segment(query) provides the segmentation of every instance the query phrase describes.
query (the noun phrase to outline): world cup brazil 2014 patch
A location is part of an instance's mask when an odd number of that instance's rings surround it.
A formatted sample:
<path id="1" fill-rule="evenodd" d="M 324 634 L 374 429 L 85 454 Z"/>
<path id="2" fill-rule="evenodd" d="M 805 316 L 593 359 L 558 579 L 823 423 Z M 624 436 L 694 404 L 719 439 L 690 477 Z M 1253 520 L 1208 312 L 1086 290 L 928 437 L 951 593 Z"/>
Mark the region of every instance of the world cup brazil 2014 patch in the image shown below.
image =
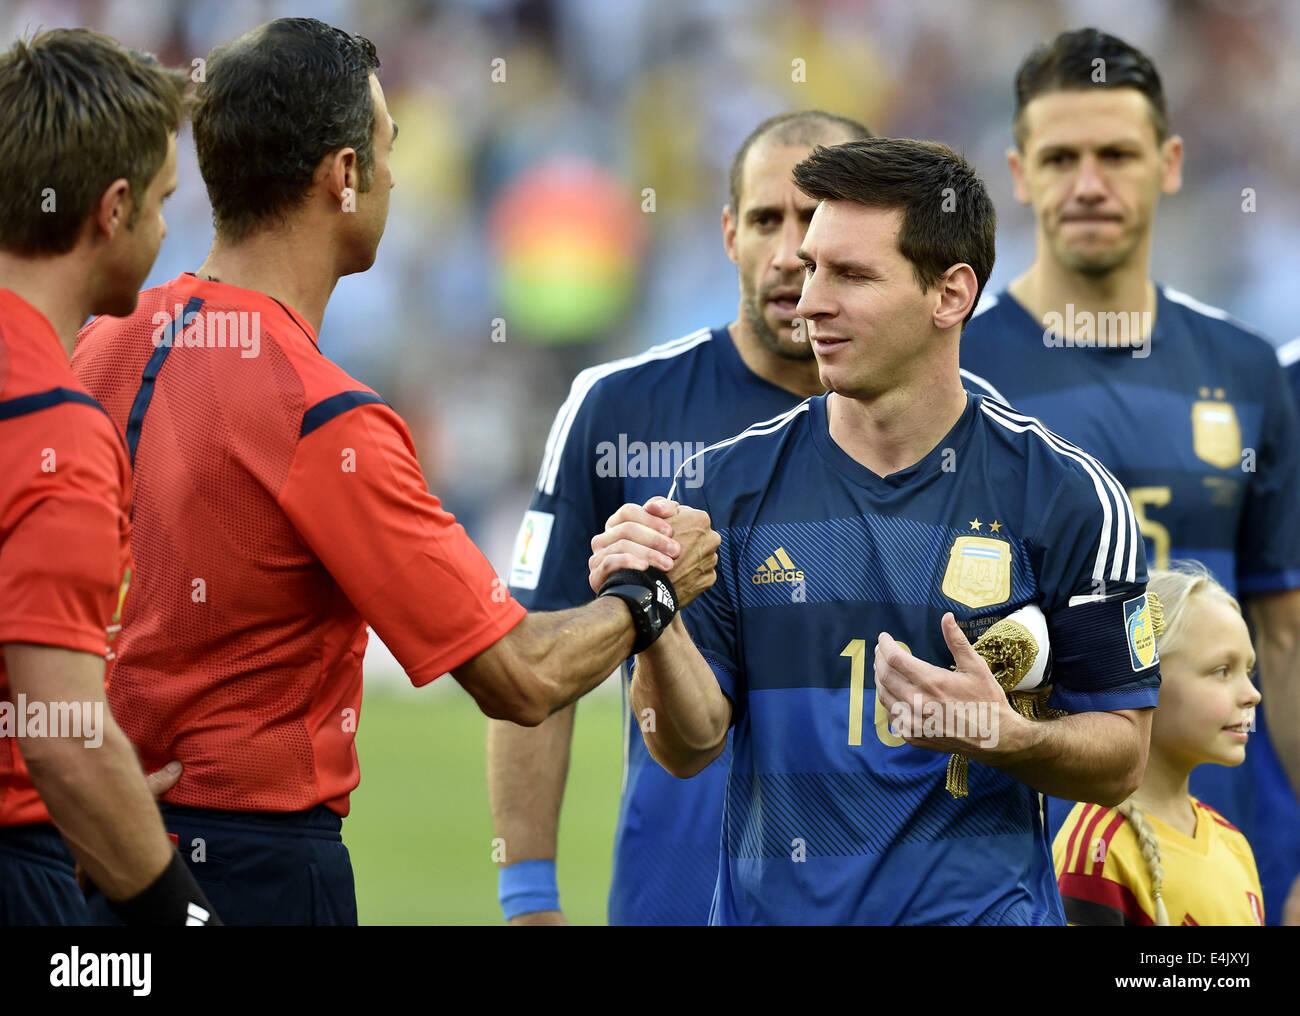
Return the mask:
<path id="1" fill-rule="evenodd" d="M 1158 653 L 1146 593 L 1124 602 L 1124 612 L 1126 632 L 1132 668 L 1135 672 L 1145 669 L 1158 662 Z"/>

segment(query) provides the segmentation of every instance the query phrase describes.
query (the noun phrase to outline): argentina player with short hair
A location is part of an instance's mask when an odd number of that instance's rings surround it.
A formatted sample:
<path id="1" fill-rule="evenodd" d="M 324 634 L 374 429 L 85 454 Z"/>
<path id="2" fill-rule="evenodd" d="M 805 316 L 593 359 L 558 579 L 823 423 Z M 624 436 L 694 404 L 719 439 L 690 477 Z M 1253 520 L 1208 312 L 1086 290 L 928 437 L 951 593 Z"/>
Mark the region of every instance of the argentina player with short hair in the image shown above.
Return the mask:
<path id="1" fill-rule="evenodd" d="M 636 713 L 651 709 L 658 720 L 643 736 L 652 755 L 674 775 L 689 778 L 716 757 L 735 726 L 712 924 L 1060 924 L 1065 922 L 1035 792 L 1111 804 L 1122 801 L 1141 781 L 1160 677 L 1145 594 L 1146 560 L 1128 498 L 1103 466 L 1032 419 L 962 388 L 958 342 L 994 261 L 995 213 L 983 184 L 962 158 L 940 144 L 876 138 L 817 150 L 795 169 L 795 181 L 818 205 L 799 256 L 807 269 L 799 306 L 828 393 L 705 451 L 699 490 L 676 486 L 670 496 L 708 513 L 721 536 L 716 585 L 637 660 L 631 694 Z M 1047 723 L 1018 714 L 970 643 L 993 622 L 1030 603 L 1045 613 L 1054 659 L 1049 706 L 1071 714 Z M 672 501 L 620 508 L 594 542 L 590 582 L 598 589 L 613 570 L 647 564 L 640 542 L 677 507 Z M 970 757 L 968 793 L 959 797 L 947 788 L 949 752 Z M 993 721 L 977 730 L 922 719 L 955 716 L 969 707 Z M 796 573 L 785 583 L 762 581 L 771 564 Z"/>

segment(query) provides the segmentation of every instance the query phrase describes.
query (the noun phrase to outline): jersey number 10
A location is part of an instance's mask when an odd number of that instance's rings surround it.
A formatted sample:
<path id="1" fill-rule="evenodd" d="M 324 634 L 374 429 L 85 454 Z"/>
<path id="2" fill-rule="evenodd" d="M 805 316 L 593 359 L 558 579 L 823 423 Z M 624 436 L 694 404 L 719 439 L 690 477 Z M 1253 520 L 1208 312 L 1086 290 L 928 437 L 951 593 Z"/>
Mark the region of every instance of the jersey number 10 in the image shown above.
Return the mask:
<path id="1" fill-rule="evenodd" d="M 848 729 L 848 745 L 860 746 L 862 742 L 866 657 L 866 639 L 857 638 L 850 641 L 838 655 L 850 658 L 851 672 Z M 906 743 L 904 739 L 891 731 L 889 724 L 889 715 L 879 698 L 878 692 L 873 692 L 875 704 L 874 717 L 875 732 L 879 741 L 887 747 L 897 747 Z M 910 654 L 910 649 L 905 643 L 899 642 L 900 646 Z"/>

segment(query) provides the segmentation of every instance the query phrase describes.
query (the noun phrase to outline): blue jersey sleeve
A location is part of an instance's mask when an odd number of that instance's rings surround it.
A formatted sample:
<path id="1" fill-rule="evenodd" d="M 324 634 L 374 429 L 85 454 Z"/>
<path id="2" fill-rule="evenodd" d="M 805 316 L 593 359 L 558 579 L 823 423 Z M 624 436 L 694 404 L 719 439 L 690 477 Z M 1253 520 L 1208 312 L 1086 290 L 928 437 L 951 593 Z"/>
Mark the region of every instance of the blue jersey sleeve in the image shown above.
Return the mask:
<path id="1" fill-rule="evenodd" d="M 532 499 L 520 527 L 511 556 L 509 587 L 515 598 L 529 610 L 559 610 L 581 605 L 594 597 L 586 579 L 592 537 L 603 531 L 608 517 L 621 506 L 621 481 L 616 475 L 598 476 L 596 446 L 604 426 L 604 390 L 599 382 L 590 385 L 580 373 L 556 417 L 548 437 Z"/>
<path id="2" fill-rule="evenodd" d="M 1300 469 L 1300 420 L 1286 374 L 1280 366 L 1271 370 L 1265 384 L 1267 393 L 1260 445 L 1252 462 L 1247 453 L 1242 457 L 1248 480 L 1238 536 L 1238 587 L 1242 594 L 1278 592 L 1300 587 Z"/>
<path id="3" fill-rule="evenodd" d="M 743 676 L 738 630 L 739 618 L 735 566 L 737 555 L 732 544 L 733 532 L 724 528 L 718 530 L 721 540 L 717 553 L 718 559 L 715 584 L 694 600 L 682 613 L 683 622 L 694 643 L 713 671 L 724 694 L 735 704 Z M 681 488 L 674 492 L 692 507 L 708 511 L 717 529 L 717 521 L 702 490 L 683 493 Z"/>
<path id="4" fill-rule="evenodd" d="M 1041 606 L 1047 619 L 1052 656 L 1052 707 L 1072 712 L 1107 711 L 1156 706 L 1159 686 L 1158 655 L 1145 591 L 1147 579 L 1145 551 L 1127 495 L 1114 477 L 1094 460 L 1079 453 L 1078 468 L 1066 474 L 1046 508 L 1034 536 L 1034 567 L 1043 596 Z"/>

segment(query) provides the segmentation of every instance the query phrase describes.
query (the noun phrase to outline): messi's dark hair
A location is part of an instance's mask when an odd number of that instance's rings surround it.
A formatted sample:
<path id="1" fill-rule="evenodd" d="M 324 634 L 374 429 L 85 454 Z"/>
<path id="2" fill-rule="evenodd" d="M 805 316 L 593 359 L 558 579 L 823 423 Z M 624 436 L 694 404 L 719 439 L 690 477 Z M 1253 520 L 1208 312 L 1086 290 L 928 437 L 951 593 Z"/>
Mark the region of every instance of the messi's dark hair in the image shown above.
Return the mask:
<path id="1" fill-rule="evenodd" d="M 958 154 L 942 144 L 909 139 L 873 138 L 829 147 L 819 146 L 794 169 L 794 181 L 801 190 L 813 199 L 850 201 L 870 207 L 902 210 L 902 220 L 898 240 L 899 253 L 911 263 L 916 281 L 922 289 L 929 289 L 953 264 L 968 263 L 977 278 L 976 304 L 992 271 L 995 255 L 996 211 L 984 185 L 972 167 Z"/>

